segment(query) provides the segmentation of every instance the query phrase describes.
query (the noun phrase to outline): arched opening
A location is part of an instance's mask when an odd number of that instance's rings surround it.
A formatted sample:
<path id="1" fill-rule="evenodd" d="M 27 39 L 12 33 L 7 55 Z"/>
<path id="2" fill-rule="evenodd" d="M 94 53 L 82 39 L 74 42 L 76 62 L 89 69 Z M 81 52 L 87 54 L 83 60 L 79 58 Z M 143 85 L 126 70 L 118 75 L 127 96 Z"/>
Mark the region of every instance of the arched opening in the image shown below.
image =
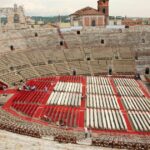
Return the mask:
<path id="1" fill-rule="evenodd" d="M 78 29 L 77 34 L 80 35 L 80 31 Z"/>
<path id="2" fill-rule="evenodd" d="M 87 61 L 90 61 L 92 59 L 89 57 L 87 57 Z"/>
<path id="3" fill-rule="evenodd" d="M 131 28 L 127 25 L 125 25 L 125 28 L 127 29 Z"/>
<path id="4" fill-rule="evenodd" d="M 31 25 L 31 28 L 34 28 L 34 25 Z"/>
<path id="5" fill-rule="evenodd" d="M 86 53 L 85 56 L 86 54 L 86 60 L 88 61 L 92 60 L 91 59 L 90 53 Z"/>
<path id="6" fill-rule="evenodd" d="M 109 75 L 112 75 L 112 68 L 109 68 Z"/>
<path id="7" fill-rule="evenodd" d="M 48 60 L 48 64 L 52 64 L 52 61 L 50 60 Z"/>
<path id="8" fill-rule="evenodd" d="M 38 37 L 38 33 L 36 31 L 35 36 L 36 37 Z"/>
<path id="9" fill-rule="evenodd" d="M 63 46 L 64 44 L 64 42 L 62 41 L 60 41 L 60 46 Z"/>
<path id="10" fill-rule="evenodd" d="M 94 20 L 93 19 L 91 24 L 92 26 L 96 26 L 96 21 Z"/>
<path id="11" fill-rule="evenodd" d="M 19 17 L 19 16 L 20 15 L 16 14 L 14 16 L 14 23 L 19 23 L 19 19 L 20 21 Z"/>
<path id="12" fill-rule="evenodd" d="M 102 10 L 103 14 L 107 13 L 106 12 L 106 9 L 104 7 Z"/>
<path id="13" fill-rule="evenodd" d="M 14 71 L 14 67 L 12 66 L 10 66 L 10 70 L 13 71 Z"/>
<path id="14" fill-rule="evenodd" d="M 135 55 L 135 59 L 138 60 L 138 52 L 136 52 Z"/>
<path id="15" fill-rule="evenodd" d="M 145 43 L 145 39 L 142 39 L 142 43 Z"/>
<path id="16" fill-rule="evenodd" d="M 101 44 L 104 44 L 105 43 L 104 39 L 101 39 Z"/>
<path id="17" fill-rule="evenodd" d="M 77 76 L 75 75 L 77 74 L 75 68 L 73 71 L 73 76 Z"/>
<path id="18" fill-rule="evenodd" d="M 13 45 L 10 45 L 10 50 L 12 51 L 16 50 L 15 49 Z"/>
<path id="19" fill-rule="evenodd" d="M 146 67 L 145 70 L 145 74 L 150 74 L 150 68 Z"/>
<path id="20" fill-rule="evenodd" d="M 5 15 L 1 15 L 0 18 L 0 23 L 2 26 L 7 24 L 8 22 L 7 16 Z"/>

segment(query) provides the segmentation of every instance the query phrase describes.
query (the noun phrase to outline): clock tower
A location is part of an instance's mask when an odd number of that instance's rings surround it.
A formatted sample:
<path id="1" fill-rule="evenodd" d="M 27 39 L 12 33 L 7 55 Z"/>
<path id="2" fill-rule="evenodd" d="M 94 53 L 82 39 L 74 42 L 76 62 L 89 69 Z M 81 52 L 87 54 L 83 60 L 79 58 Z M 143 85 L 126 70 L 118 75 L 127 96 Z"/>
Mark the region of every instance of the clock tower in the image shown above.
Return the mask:
<path id="1" fill-rule="evenodd" d="M 109 0 L 98 0 L 98 10 L 101 14 L 105 15 L 105 24 L 108 25 L 109 19 Z"/>

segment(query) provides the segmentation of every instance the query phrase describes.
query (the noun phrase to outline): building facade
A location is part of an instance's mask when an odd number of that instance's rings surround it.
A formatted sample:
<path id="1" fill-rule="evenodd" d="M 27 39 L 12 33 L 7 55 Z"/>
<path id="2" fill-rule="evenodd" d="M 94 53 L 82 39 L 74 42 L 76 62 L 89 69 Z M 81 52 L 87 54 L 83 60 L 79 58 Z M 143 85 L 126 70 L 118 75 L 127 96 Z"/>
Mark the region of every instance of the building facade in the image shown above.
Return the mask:
<path id="1" fill-rule="evenodd" d="M 4 27 L 8 29 L 12 29 L 18 27 L 22 27 L 24 28 L 26 24 L 26 18 L 24 12 L 24 10 L 22 6 L 17 6 L 15 3 L 14 7 L 6 8 L 0 8 L 0 27 Z M 5 18 L 5 24 L 3 21 Z"/>
<path id="2" fill-rule="evenodd" d="M 70 15 L 71 21 L 71 25 L 74 26 L 81 26 L 85 27 L 92 26 L 104 26 L 108 24 L 109 16 L 109 0 L 99 0 L 97 3 L 97 9 L 95 9 L 91 7 L 86 7 L 77 11 Z"/>

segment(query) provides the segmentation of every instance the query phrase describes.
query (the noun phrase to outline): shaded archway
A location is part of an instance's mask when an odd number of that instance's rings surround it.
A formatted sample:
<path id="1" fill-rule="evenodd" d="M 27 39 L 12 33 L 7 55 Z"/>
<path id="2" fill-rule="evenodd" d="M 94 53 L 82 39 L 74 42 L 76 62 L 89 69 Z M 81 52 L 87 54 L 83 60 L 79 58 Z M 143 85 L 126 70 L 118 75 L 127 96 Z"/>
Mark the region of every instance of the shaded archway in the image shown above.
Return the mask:
<path id="1" fill-rule="evenodd" d="M 93 19 L 91 24 L 92 26 L 96 26 L 96 21 L 94 20 Z"/>
<path id="2" fill-rule="evenodd" d="M 19 23 L 20 19 L 18 14 L 15 14 L 14 17 L 14 23 Z"/>
<path id="3" fill-rule="evenodd" d="M 103 14 L 106 14 L 106 9 L 104 7 L 102 10 Z"/>
<path id="4" fill-rule="evenodd" d="M 5 15 L 0 15 L 0 21 L 1 25 L 6 25 L 8 22 L 7 16 Z"/>
<path id="5" fill-rule="evenodd" d="M 108 74 L 111 75 L 112 75 L 112 68 L 110 67 L 108 71 Z"/>
<path id="6" fill-rule="evenodd" d="M 145 70 L 145 74 L 150 74 L 150 68 L 146 67 Z"/>

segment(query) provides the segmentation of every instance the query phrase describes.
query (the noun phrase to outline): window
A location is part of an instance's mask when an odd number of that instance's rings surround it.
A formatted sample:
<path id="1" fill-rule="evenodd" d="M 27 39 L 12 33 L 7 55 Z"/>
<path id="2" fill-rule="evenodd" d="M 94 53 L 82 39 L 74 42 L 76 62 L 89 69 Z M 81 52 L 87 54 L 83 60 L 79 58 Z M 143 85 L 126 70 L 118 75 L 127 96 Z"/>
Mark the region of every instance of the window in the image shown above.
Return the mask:
<path id="1" fill-rule="evenodd" d="M 109 68 L 109 75 L 112 75 L 112 68 Z"/>
<path id="2" fill-rule="evenodd" d="M 6 25 L 8 22 L 7 16 L 3 15 L 1 15 L 0 20 L 0 21 L 2 25 Z"/>
<path id="3" fill-rule="evenodd" d="M 20 15 L 16 14 L 14 16 L 14 23 L 19 23 L 19 16 Z"/>
<path id="4" fill-rule="evenodd" d="M 14 67 L 12 65 L 10 68 L 11 71 L 14 71 Z"/>
<path id="5" fill-rule="evenodd" d="M 104 39 L 101 39 L 101 44 L 104 44 L 105 43 Z"/>
<path id="6" fill-rule="evenodd" d="M 145 43 L 145 39 L 142 39 L 142 43 Z"/>
<path id="7" fill-rule="evenodd" d="M 92 59 L 89 57 L 87 57 L 87 61 L 90 61 Z"/>
<path id="8" fill-rule="evenodd" d="M 50 60 L 48 60 L 48 64 L 52 64 L 52 61 Z"/>
<path id="9" fill-rule="evenodd" d="M 135 60 L 138 60 L 138 55 L 135 55 Z"/>
<path id="10" fill-rule="evenodd" d="M 60 41 L 60 46 L 63 46 L 64 44 L 64 42 L 62 41 Z"/>
<path id="11" fill-rule="evenodd" d="M 77 31 L 77 34 L 80 35 L 80 31 Z"/>
<path id="12" fill-rule="evenodd" d="M 31 28 L 34 28 L 34 25 L 31 25 Z"/>
<path id="13" fill-rule="evenodd" d="M 103 11 L 103 15 L 104 14 L 106 13 L 106 9 L 104 7 L 102 11 Z"/>
<path id="14" fill-rule="evenodd" d="M 150 69 L 147 67 L 145 70 L 145 74 L 150 74 Z"/>
<path id="15" fill-rule="evenodd" d="M 15 50 L 13 45 L 11 45 L 10 48 L 11 51 Z"/>
<path id="16" fill-rule="evenodd" d="M 120 58 L 116 55 L 115 54 L 115 59 L 119 59 Z"/>
<path id="17" fill-rule="evenodd" d="M 38 33 L 35 33 L 35 37 L 38 37 Z"/>
<path id="18" fill-rule="evenodd" d="M 114 25 L 117 25 L 117 23 L 118 22 L 114 21 Z"/>
<path id="19" fill-rule="evenodd" d="M 73 70 L 73 76 L 76 76 L 76 70 Z"/>
<path id="20" fill-rule="evenodd" d="M 96 26 L 96 21 L 94 20 L 92 20 L 92 24 L 91 22 L 92 26 Z"/>
<path id="21" fill-rule="evenodd" d="M 90 53 L 86 53 L 85 56 L 86 54 L 86 60 L 88 61 L 92 60 L 91 59 Z"/>
<path id="22" fill-rule="evenodd" d="M 127 29 L 130 27 L 127 25 L 124 27 Z"/>

